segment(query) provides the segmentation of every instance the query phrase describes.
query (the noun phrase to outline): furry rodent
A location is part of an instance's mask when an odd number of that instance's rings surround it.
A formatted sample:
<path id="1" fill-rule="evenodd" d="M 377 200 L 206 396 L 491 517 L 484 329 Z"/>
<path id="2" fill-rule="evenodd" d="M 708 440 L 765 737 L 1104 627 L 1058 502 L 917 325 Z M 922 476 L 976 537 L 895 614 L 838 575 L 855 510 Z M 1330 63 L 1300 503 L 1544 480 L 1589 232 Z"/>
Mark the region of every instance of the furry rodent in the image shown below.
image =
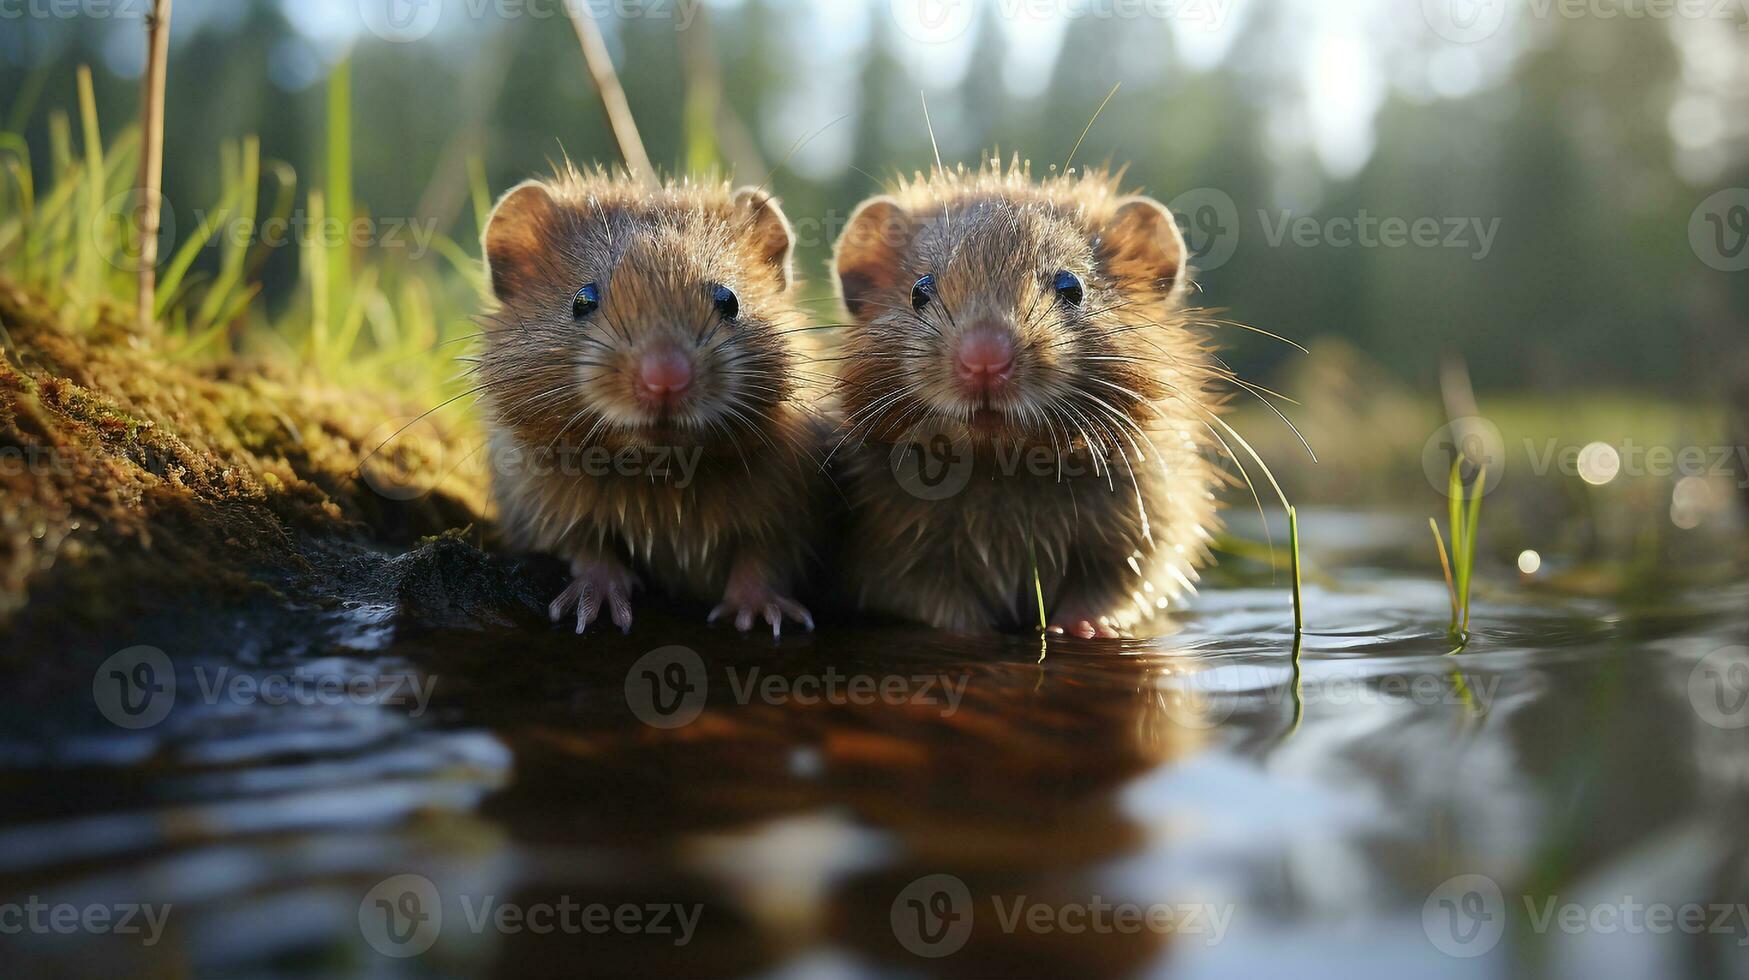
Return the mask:
<path id="1" fill-rule="evenodd" d="M 553 179 L 524 182 L 499 201 L 483 237 L 491 288 L 499 303 L 478 362 L 497 500 L 512 543 L 569 560 L 574 582 L 551 603 L 555 622 L 573 612 L 579 634 L 606 608 L 616 626 L 630 631 L 633 592 L 646 577 L 663 592 L 708 601 L 721 600 L 709 618 L 730 615 L 743 632 L 762 616 L 776 635 L 786 617 L 812 629 L 812 617 L 790 593 L 809 560 L 819 466 L 811 451 L 818 438 L 810 400 L 800 386 L 790 226 L 774 198 L 760 190 L 681 180 L 650 187 L 625 176 L 566 168 Z"/>
<path id="2" fill-rule="evenodd" d="M 850 507 L 841 573 L 858 606 L 964 632 L 1037 627 L 1040 591 L 1050 628 L 1090 638 L 1136 631 L 1192 585 L 1216 523 L 1212 422 L 1222 405 L 1215 357 L 1182 303 L 1188 284 L 1185 243 L 1171 214 L 1151 198 L 1123 195 L 1110 172 L 1062 175 L 1036 182 L 1019 162 L 921 174 L 860 205 L 838 244 L 834 264 L 841 297 L 852 318 L 841 359 L 839 394 L 845 419 L 832 454 Z"/>

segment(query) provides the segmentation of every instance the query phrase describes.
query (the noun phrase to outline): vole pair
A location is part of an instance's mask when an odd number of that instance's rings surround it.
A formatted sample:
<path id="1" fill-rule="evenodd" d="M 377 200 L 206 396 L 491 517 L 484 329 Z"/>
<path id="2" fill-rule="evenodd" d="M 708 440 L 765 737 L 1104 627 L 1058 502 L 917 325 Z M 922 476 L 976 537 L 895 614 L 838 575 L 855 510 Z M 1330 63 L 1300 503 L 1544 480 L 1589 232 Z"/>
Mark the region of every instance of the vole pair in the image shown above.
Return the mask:
<path id="1" fill-rule="evenodd" d="M 838 567 L 828 570 L 859 607 L 954 630 L 1020 629 L 1036 623 L 1040 591 L 1053 629 L 1087 637 L 1131 632 L 1192 582 L 1216 514 L 1208 422 L 1220 406 L 1214 358 L 1180 309 L 1187 284 L 1185 244 L 1170 213 L 1150 198 L 1121 196 L 1110 173 L 1032 179 L 1022 166 L 921 174 L 857 208 L 835 251 L 835 274 L 848 312 L 834 397 L 804 382 L 808 318 L 799 311 L 792 273 L 793 232 L 770 194 L 681 181 L 653 189 L 622 177 L 573 171 L 517 187 L 499 203 L 484 237 L 492 288 L 501 305 L 480 360 L 497 494 L 514 543 L 569 559 L 574 580 L 550 610 L 583 631 L 603 610 L 623 631 L 631 626 L 633 593 L 645 579 L 667 592 L 711 601 L 744 632 L 762 617 L 776 635 L 786 619 L 813 628 L 812 616 L 792 596 L 823 535 L 833 536 Z M 831 499 L 849 503 L 836 518 L 826 514 Z"/>

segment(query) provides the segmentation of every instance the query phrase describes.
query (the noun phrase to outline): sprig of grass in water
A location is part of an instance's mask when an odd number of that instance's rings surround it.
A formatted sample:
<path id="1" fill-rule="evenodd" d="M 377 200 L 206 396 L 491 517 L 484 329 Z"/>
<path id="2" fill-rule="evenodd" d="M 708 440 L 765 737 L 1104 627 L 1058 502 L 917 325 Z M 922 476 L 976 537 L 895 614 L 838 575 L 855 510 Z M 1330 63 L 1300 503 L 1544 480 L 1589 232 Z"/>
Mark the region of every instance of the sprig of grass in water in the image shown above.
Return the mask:
<path id="1" fill-rule="evenodd" d="M 1292 592 L 1294 608 L 1295 652 L 1297 659 L 1299 647 L 1299 640 L 1304 631 L 1304 607 L 1302 581 L 1302 566 L 1297 508 L 1289 506 L 1287 510 L 1290 533 L 1290 561 L 1292 581 Z"/>
<path id="2" fill-rule="evenodd" d="M 1487 467 L 1481 468 L 1473 485 L 1466 491 L 1462 475 L 1462 458 L 1452 464 L 1448 485 L 1450 545 L 1449 551 L 1435 518 L 1429 518 L 1447 584 L 1452 614 L 1449 636 L 1456 645 L 1454 652 L 1461 651 L 1468 644 L 1471 603 L 1471 595 L 1481 503 L 1486 487 Z"/>
<path id="3" fill-rule="evenodd" d="M 1049 633 L 1048 619 L 1046 612 L 1041 579 L 1038 567 L 1032 534 L 1029 528 L 1027 540 L 1029 559 L 1031 566 L 1041 636 Z"/>

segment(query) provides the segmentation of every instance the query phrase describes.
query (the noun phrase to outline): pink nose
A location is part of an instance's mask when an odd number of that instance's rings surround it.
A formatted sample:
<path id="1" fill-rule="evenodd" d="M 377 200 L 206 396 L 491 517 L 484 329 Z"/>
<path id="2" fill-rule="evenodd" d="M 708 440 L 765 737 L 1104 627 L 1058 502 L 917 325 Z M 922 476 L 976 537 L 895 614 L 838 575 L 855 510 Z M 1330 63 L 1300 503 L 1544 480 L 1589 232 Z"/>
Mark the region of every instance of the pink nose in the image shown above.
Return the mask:
<path id="1" fill-rule="evenodd" d="M 1006 332 L 991 328 L 975 327 L 962 338 L 957 351 L 955 365 L 957 376 L 972 392 L 982 394 L 992 391 L 1008 381 L 1014 372 L 1014 343 Z"/>
<path id="2" fill-rule="evenodd" d="M 645 397 L 654 401 L 671 401 L 688 389 L 692 380 L 693 372 L 691 360 L 684 352 L 670 347 L 645 352 L 640 362 L 639 377 Z"/>

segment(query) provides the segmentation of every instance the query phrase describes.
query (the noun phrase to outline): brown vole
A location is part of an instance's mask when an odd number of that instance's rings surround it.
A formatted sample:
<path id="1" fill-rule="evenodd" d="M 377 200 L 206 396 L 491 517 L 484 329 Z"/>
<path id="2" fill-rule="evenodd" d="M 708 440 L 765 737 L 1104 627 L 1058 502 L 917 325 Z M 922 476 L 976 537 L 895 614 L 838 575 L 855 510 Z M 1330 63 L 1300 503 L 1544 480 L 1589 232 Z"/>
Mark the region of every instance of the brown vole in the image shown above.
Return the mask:
<path id="1" fill-rule="evenodd" d="M 630 631 L 632 593 L 645 576 L 668 593 L 720 601 L 710 619 L 729 614 L 744 632 L 762 615 L 777 635 L 785 616 L 812 629 L 811 615 L 788 593 L 808 558 L 815 485 L 823 477 L 811 450 L 818 436 L 801 388 L 791 270 L 792 232 L 776 201 L 762 191 L 681 181 L 655 188 L 618 176 L 567 169 L 552 180 L 523 183 L 498 203 L 483 239 L 492 289 L 500 303 L 478 364 L 493 463 L 495 493 L 512 543 L 568 559 L 575 580 L 551 605 L 555 622 L 573 610 L 581 633 L 606 605 L 615 625 Z"/>
<path id="2" fill-rule="evenodd" d="M 1025 165 L 920 174 L 858 208 L 837 248 L 835 266 L 841 296 L 853 319 L 841 361 L 842 430 L 832 453 L 851 506 L 843 576 L 860 605 L 960 631 L 1036 627 L 1040 590 L 1051 628 L 1082 636 L 1113 636 L 1134 630 L 1192 584 L 1216 519 L 1211 423 L 1223 400 L 1216 391 L 1217 363 L 1181 303 L 1187 284 L 1185 244 L 1171 213 L 1150 198 L 1120 195 L 1115 176 L 1102 172 L 1033 181 Z"/>

